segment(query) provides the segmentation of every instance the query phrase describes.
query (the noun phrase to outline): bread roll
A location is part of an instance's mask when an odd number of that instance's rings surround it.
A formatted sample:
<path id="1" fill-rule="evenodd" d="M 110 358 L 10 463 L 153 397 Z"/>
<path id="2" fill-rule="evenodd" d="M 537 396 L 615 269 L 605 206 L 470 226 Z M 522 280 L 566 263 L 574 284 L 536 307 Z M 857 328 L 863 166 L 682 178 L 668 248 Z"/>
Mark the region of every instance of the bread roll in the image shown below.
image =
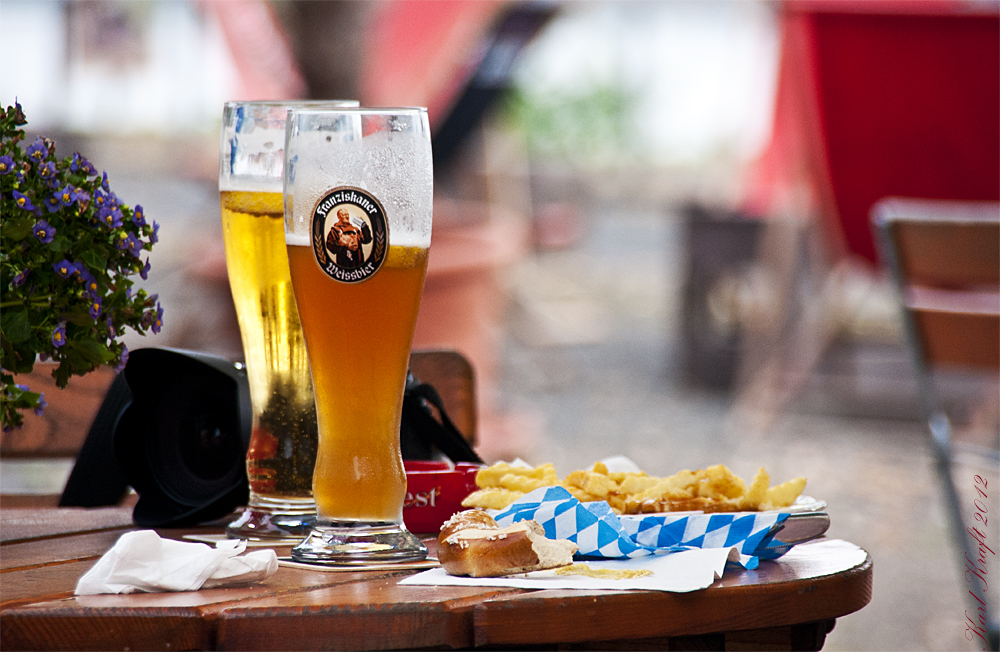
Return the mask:
<path id="1" fill-rule="evenodd" d="M 481 510 L 470 510 L 455 515 L 444 524 L 438 540 L 438 559 L 449 574 L 476 577 L 492 577 L 564 566 L 572 563 L 572 555 L 578 549 L 577 545 L 565 539 L 553 540 L 546 538 L 542 526 L 532 520 L 518 522 L 505 528 L 500 528 L 492 517 Z"/>

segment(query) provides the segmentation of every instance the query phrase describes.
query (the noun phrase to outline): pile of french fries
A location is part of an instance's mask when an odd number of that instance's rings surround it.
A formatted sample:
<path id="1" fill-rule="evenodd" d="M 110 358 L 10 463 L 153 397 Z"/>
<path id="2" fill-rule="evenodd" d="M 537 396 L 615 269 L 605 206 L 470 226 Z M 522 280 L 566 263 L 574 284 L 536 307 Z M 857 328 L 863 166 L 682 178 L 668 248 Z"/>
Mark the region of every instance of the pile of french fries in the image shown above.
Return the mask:
<path id="1" fill-rule="evenodd" d="M 717 465 L 695 471 L 685 470 L 666 478 L 650 476 L 643 472 L 610 472 L 602 462 L 596 462 L 591 469 L 574 471 L 560 481 L 553 464 L 544 464 L 534 468 L 500 462 L 478 471 L 476 482 L 479 489 L 468 496 L 461 504 L 469 508 L 502 509 L 530 491 L 546 486 L 562 486 L 582 502 L 604 500 L 619 514 L 634 514 L 687 511 L 718 512 L 763 511 L 787 507 L 793 504 L 806 486 L 806 478 L 798 478 L 770 487 L 770 477 L 762 467 L 749 485 L 724 465 Z"/>

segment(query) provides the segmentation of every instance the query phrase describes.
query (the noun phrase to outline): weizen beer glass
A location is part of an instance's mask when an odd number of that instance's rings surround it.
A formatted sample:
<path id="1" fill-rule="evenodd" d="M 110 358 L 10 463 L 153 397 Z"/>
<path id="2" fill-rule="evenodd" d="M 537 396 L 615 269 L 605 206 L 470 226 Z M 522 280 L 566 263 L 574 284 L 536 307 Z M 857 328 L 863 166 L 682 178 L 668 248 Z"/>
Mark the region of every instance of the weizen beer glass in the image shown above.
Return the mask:
<path id="1" fill-rule="evenodd" d="M 315 406 L 307 356 L 291 285 L 283 230 L 282 181 L 285 124 L 288 106 L 357 106 L 357 102 L 232 102 L 225 104 L 221 137 L 219 189 L 227 267 L 241 333 L 253 409 L 253 429 L 246 463 L 251 495 L 246 511 L 226 529 L 231 538 L 272 539 L 303 538 L 314 523 L 316 510 L 310 487 L 317 445 Z"/>
<path id="2" fill-rule="evenodd" d="M 297 561 L 331 564 L 356 564 L 418 560 L 426 556 L 426 547 L 403 527 L 402 513 L 406 483 L 398 438 L 407 367 L 427 264 L 431 235 L 433 182 L 430 132 L 425 108 L 375 109 L 293 110 L 289 112 L 286 137 L 284 190 L 285 232 L 291 275 L 311 365 L 319 427 L 319 447 L 312 485 L 318 511 L 317 526 L 291 553 Z"/>

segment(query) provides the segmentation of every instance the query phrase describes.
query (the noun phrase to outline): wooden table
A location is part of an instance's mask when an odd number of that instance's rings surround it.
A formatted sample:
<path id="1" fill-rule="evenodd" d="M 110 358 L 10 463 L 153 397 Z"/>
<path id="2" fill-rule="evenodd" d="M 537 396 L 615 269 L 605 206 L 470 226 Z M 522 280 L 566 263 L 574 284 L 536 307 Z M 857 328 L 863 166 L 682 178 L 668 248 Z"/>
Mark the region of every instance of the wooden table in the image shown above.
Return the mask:
<path id="1" fill-rule="evenodd" d="M 239 587 L 180 593 L 72 596 L 77 580 L 130 526 L 130 508 L 78 510 L 50 509 L 0 509 L 0 638 L 4 650 L 212 650 L 260 650 L 466 648 L 477 647 L 549 649 L 820 649 L 835 619 L 864 607 L 871 598 L 872 564 L 865 550 L 841 540 L 822 540 L 798 546 L 777 562 L 763 562 L 756 571 L 729 572 L 709 589 L 685 594 L 638 591 L 588 591 L 398 586 L 407 572 L 315 572 L 282 567 L 266 582 Z M 161 535 L 179 537 L 183 531 L 162 531 Z"/>

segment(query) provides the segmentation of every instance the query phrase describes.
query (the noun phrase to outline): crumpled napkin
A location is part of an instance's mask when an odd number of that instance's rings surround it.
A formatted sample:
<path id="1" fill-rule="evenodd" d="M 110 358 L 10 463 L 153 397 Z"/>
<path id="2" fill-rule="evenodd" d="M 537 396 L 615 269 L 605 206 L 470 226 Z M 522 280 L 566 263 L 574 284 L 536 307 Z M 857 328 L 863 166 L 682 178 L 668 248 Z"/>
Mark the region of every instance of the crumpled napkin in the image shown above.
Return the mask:
<path id="1" fill-rule="evenodd" d="M 116 543 L 79 581 L 75 590 L 75 595 L 91 595 L 109 593 L 188 591 L 266 579 L 274 574 L 278 567 L 277 555 L 272 549 L 262 549 L 238 557 L 246 548 L 246 542 L 239 540 L 220 541 L 215 549 L 203 543 L 184 542 L 161 538 L 154 530 L 141 530 L 124 534 Z"/>

